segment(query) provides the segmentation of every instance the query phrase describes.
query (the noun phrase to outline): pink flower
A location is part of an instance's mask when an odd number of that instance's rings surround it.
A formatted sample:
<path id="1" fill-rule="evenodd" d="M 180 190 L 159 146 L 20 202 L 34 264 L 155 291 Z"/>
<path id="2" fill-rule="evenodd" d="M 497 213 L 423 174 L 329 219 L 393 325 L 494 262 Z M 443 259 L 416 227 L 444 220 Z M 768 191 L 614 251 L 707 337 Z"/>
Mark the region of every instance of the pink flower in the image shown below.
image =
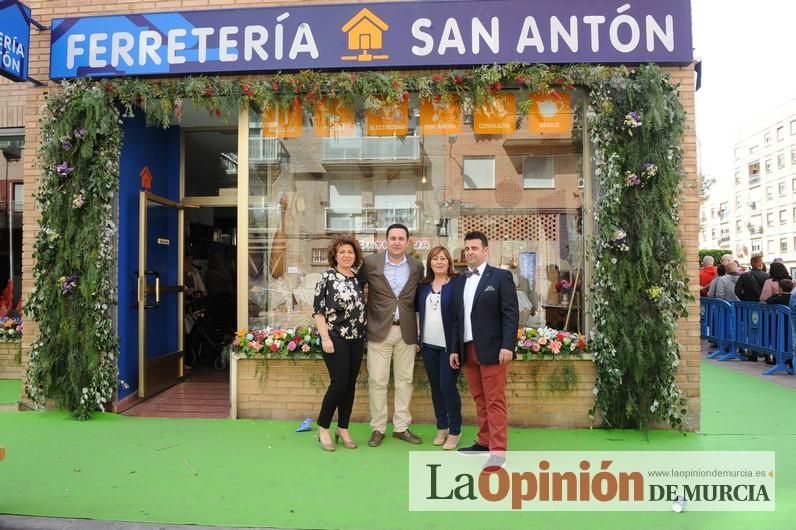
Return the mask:
<path id="1" fill-rule="evenodd" d="M 531 347 L 531 349 L 535 352 L 539 352 L 540 350 L 540 346 L 538 343 L 534 343 Z"/>
<path id="2" fill-rule="evenodd" d="M 560 352 L 561 344 L 558 340 L 554 340 L 550 343 L 550 347 L 551 351 L 555 354 L 557 354 Z"/>
<path id="3" fill-rule="evenodd" d="M 288 343 L 287 348 L 288 350 L 292 352 L 293 351 L 296 349 L 296 342 L 292 341 Z"/>
<path id="4" fill-rule="evenodd" d="M 546 337 L 542 336 L 544 337 L 540 337 L 538 341 L 539 345 L 543 345 L 547 344 L 548 341 Z"/>
<path id="5" fill-rule="evenodd" d="M 249 348 L 257 350 L 258 348 L 259 350 L 259 344 L 255 341 L 250 341 L 248 344 Z"/>
<path id="6" fill-rule="evenodd" d="M 309 345 L 305 344 L 301 347 L 302 352 L 306 353 L 310 351 L 310 349 Z"/>
<path id="7" fill-rule="evenodd" d="M 531 346 L 533 343 L 534 342 L 529 339 L 527 339 L 523 342 L 523 346 L 527 348 L 527 347 L 531 347 Z"/>

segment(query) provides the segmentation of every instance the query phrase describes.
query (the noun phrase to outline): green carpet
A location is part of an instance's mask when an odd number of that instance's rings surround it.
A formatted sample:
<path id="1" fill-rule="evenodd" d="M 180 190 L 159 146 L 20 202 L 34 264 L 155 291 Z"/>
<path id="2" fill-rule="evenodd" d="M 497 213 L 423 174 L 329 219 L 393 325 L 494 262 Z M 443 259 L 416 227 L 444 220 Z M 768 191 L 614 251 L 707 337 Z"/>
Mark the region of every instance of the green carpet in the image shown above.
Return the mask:
<path id="1" fill-rule="evenodd" d="M 777 451 L 777 512 L 767 513 L 610 513 L 432 513 L 407 511 L 407 455 L 412 446 L 388 438 L 382 447 L 324 453 L 319 449 L 312 433 L 293 433 L 298 422 L 231 420 L 168 420 L 99 415 L 91 422 L 76 422 L 61 413 L 0 413 L 0 444 L 7 448 L 7 459 L 0 463 L 0 513 L 166 523 L 188 523 L 225 526 L 269 526 L 289 528 L 401 529 L 448 528 L 585 528 L 638 529 L 641 525 L 665 529 L 790 529 L 796 525 L 796 461 L 792 447 L 796 441 L 796 391 L 734 372 L 727 368 L 703 363 L 703 434 L 681 434 L 663 431 L 644 434 L 634 431 L 510 429 L 510 446 L 516 450 L 769 450 Z M 351 426 L 354 437 L 364 443 L 369 433 L 367 424 Z M 433 436 L 434 426 L 424 424 L 416 429 L 429 440 Z M 465 436 L 468 440 L 475 429 L 467 426 Z M 436 451 L 428 441 L 420 448 Z"/>
<path id="2" fill-rule="evenodd" d="M 21 393 L 21 381 L 16 379 L 0 379 L 0 405 L 11 404 L 15 404 L 19 400 Z"/>

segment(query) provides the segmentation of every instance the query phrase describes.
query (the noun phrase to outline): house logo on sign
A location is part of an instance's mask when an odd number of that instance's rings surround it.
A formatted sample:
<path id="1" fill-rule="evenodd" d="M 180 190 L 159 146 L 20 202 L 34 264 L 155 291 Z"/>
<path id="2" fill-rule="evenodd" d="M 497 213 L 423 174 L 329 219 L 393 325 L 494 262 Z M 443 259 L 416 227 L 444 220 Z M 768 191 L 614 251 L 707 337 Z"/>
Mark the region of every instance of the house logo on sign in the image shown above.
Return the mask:
<path id="1" fill-rule="evenodd" d="M 382 33 L 389 29 L 389 25 L 382 20 L 367 8 L 363 8 L 341 28 L 343 32 L 347 33 L 348 49 L 354 51 L 359 51 L 359 55 L 345 55 L 340 58 L 346 61 L 368 62 L 376 60 L 384 60 L 389 59 L 389 55 L 383 54 L 371 54 L 370 50 L 382 50 Z"/>

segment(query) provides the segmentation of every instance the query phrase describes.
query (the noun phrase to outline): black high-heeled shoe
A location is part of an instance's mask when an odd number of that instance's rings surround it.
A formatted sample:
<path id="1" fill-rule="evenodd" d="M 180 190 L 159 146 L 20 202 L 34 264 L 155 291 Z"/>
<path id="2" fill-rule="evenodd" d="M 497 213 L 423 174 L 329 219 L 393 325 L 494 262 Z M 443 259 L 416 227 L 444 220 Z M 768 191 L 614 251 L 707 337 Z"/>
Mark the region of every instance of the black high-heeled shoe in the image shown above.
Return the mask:
<path id="1" fill-rule="evenodd" d="M 358 446 L 356 442 L 351 439 L 347 440 L 341 436 L 339 429 L 338 427 L 335 432 L 335 443 L 339 443 L 340 438 L 343 440 L 343 446 L 348 449 L 356 449 Z"/>

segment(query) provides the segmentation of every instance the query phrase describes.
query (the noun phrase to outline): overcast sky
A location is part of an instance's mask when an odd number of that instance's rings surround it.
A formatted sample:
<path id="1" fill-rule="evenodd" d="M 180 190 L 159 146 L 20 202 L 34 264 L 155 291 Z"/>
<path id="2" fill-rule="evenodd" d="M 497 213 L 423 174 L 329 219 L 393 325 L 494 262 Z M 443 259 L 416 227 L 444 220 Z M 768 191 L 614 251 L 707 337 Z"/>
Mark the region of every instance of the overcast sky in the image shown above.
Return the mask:
<path id="1" fill-rule="evenodd" d="M 692 9 L 695 56 L 702 59 L 702 86 L 696 97 L 697 134 L 701 147 L 701 162 L 703 172 L 720 182 L 731 174 L 732 146 L 738 139 L 739 127 L 796 96 L 796 0 L 692 0 Z"/>

